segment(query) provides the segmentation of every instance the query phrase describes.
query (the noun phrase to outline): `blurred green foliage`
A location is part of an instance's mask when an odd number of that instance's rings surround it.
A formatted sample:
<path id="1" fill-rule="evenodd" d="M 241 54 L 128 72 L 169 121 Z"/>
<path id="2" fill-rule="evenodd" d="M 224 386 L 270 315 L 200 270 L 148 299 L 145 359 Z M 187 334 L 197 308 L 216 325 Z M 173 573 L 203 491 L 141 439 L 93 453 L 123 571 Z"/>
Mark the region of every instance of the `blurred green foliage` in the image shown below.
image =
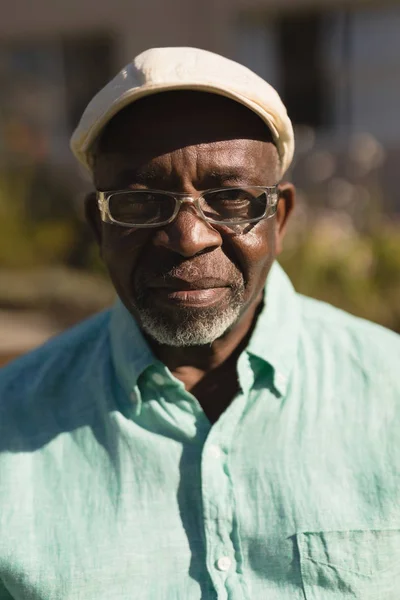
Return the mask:
<path id="1" fill-rule="evenodd" d="M 75 191 L 66 179 L 45 165 L 39 166 L 27 165 L 22 167 L 0 171 L 0 267 L 21 269 L 63 264 L 75 268 L 91 268 L 91 259 L 93 254 L 92 243 L 85 224 L 80 217 L 73 203 Z"/>
<path id="2" fill-rule="evenodd" d="M 380 219 L 371 230 L 362 232 L 342 225 L 340 215 L 326 219 L 317 218 L 291 240 L 289 232 L 288 246 L 282 256 L 280 261 L 299 292 L 330 303 L 353 314 L 376 322 L 400 332 L 400 222 L 394 223 Z"/>

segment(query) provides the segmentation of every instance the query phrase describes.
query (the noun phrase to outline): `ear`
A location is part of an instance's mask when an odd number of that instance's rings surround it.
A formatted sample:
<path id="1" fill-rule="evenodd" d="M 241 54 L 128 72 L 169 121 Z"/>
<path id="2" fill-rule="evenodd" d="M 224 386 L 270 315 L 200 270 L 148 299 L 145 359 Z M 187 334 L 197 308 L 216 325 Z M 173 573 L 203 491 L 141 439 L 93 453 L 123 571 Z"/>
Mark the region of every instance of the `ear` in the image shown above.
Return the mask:
<path id="1" fill-rule="evenodd" d="M 94 235 L 99 246 L 101 246 L 102 240 L 102 223 L 98 206 L 96 194 L 97 193 L 93 192 L 88 194 L 85 198 L 85 216 L 88 223 Z"/>
<path id="2" fill-rule="evenodd" d="M 278 256 L 282 252 L 283 240 L 286 232 L 286 228 L 289 217 L 295 205 L 295 188 L 291 183 L 286 182 L 279 184 L 278 189 L 279 197 L 276 215 L 276 221 L 277 225 L 276 230 L 276 252 Z"/>

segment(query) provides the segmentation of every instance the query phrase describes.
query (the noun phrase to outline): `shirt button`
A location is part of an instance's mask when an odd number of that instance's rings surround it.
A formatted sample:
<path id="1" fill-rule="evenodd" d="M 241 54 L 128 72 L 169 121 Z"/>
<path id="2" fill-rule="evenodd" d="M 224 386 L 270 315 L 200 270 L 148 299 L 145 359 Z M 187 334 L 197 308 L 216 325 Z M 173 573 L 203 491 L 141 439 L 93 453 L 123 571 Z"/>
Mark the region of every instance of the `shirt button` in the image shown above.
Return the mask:
<path id="1" fill-rule="evenodd" d="M 216 459 L 220 459 L 222 455 L 222 452 L 218 445 L 211 445 L 209 448 L 209 452 L 212 457 Z"/>
<path id="2" fill-rule="evenodd" d="M 232 562 L 230 558 L 226 556 L 225 556 L 218 558 L 216 565 L 219 571 L 227 571 L 230 569 Z"/>
<path id="3" fill-rule="evenodd" d="M 152 381 L 158 385 L 162 385 L 165 383 L 165 379 L 162 375 L 158 373 L 154 373 L 152 376 Z"/>

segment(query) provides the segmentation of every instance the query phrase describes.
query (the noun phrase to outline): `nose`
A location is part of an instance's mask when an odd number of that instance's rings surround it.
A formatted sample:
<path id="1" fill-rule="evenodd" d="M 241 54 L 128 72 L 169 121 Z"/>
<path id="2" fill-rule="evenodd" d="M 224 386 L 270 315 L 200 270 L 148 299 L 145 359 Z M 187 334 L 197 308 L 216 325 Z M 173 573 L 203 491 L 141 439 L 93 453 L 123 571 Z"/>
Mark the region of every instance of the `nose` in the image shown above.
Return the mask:
<path id="1" fill-rule="evenodd" d="M 153 239 L 153 243 L 159 247 L 163 247 L 184 257 L 189 258 L 207 251 L 215 249 L 222 245 L 222 238 L 218 231 L 198 216 L 193 206 L 187 205 L 183 205 L 174 221 L 165 227 L 157 230 Z"/>

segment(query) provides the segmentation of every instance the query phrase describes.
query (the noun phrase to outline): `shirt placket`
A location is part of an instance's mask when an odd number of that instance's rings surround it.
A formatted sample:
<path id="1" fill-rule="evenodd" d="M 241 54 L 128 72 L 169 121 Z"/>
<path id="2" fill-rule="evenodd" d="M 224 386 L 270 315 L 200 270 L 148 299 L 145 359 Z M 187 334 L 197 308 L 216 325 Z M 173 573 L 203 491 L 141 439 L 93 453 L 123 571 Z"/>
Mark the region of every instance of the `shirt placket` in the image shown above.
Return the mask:
<path id="1" fill-rule="evenodd" d="M 207 568 L 217 593 L 218 600 L 241 600 L 249 598 L 243 575 L 243 556 L 241 550 L 240 536 L 237 526 L 235 510 L 235 497 L 230 468 L 236 428 L 245 408 L 250 385 L 250 375 L 247 357 L 241 361 L 243 365 L 238 365 L 242 390 L 228 408 L 213 426 L 204 445 L 202 455 L 202 496 L 206 551 Z"/>

